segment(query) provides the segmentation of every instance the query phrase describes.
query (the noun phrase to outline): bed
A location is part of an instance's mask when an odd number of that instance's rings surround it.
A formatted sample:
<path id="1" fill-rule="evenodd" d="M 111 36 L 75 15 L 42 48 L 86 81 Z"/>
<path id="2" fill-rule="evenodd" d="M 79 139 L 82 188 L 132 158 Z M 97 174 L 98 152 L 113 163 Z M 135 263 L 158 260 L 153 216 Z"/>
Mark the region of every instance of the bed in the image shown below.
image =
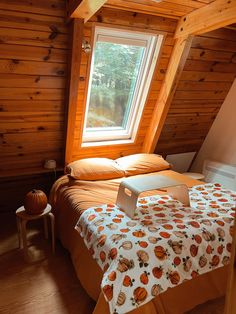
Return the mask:
<path id="1" fill-rule="evenodd" d="M 55 182 L 51 192 L 50 199 L 56 218 L 56 222 L 57 234 L 64 247 L 70 252 L 72 261 L 78 277 L 82 285 L 90 297 L 96 302 L 96 306 L 94 310 L 95 314 L 109 314 L 109 308 L 107 303 L 101 290 L 101 284 L 103 273 L 85 245 L 83 240 L 75 229 L 75 226 L 81 214 L 89 208 L 105 204 L 115 203 L 120 182 L 123 180 L 124 176 L 108 179 L 99 178 L 99 180 L 83 180 L 83 176 L 79 179 L 70 175 L 65 175 Z M 185 282 L 175 288 L 169 289 L 157 296 L 149 302 L 134 310 L 130 313 L 136 314 L 141 313 L 164 314 L 178 314 L 183 313 L 208 300 L 223 296 L 226 290 L 228 266 L 224 266 Z M 141 172 L 132 171 L 127 175 L 150 176 L 160 174 L 178 181 L 185 184 L 189 187 L 202 184 L 202 182 L 195 180 L 168 169 L 165 170 L 153 168 L 148 162 Z M 159 191 L 152 191 L 152 194 L 163 193 Z M 147 168 L 150 169 L 146 172 Z"/>

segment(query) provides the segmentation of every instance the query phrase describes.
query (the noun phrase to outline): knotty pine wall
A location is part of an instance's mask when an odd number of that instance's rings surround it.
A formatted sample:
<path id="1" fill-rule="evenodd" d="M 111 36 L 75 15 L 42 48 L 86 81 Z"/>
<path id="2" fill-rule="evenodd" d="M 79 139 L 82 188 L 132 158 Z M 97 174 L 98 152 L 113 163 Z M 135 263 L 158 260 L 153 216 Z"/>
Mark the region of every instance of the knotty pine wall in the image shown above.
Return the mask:
<path id="1" fill-rule="evenodd" d="M 87 41 L 91 43 L 92 39 L 92 31 L 93 23 L 96 22 L 106 24 L 110 24 L 123 27 L 130 27 L 135 30 L 151 30 L 160 33 L 165 33 L 166 35 L 159 62 L 156 70 L 154 76 L 146 103 L 135 143 L 109 146 L 91 147 L 81 147 L 82 128 L 83 114 L 85 109 L 86 95 L 86 85 L 88 81 L 89 71 L 89 54 L 83 53 L 81 62 L 79 98 L 76 119 L 76 126 L 74 136 L 73 155 L 71 160 L 75 160 L 79 158 L 92 157 L 92 156 L 103 157 L 117 158 L 124 155 L 128 155 L 141 152 L 144 139 L 152 114 L 168 64 L 174 42 L 173 37 L 177 22 L 173 19 L 125 11 L 121 11 L 107 8 L 103 8 L 85 24 L 84 31 L 84 35 Z"/>
<path id="2" fill-rule="evenodd" d="M 15 210 L 17 205 L 21 205 L 24 194 L 33 187 L 44 189 L 48 191 L 55 176 L 51 173 L 45 173 L 42 166 L 45 159 L 56 159 L 58 165 L 62 165 L 64 160 L 64 147 L 66 100 L 66 89 L 68 49 L 68 28 L 65 23 L 65 0 L 60 0 L 0 0 L 0 7 L 0 178 L 0 189 L 1 193 L 0 202 L 0 210 Z"/>
<path id="3" fill-rule="evenodd" d="M 155 151 L 164 155 L 178 153 L 195 151 L 199 150 L 236 76 L 236 30 L 223 28 L 205 34 L 202 36 L 198 36 L 193 39 L 192 46 L 181 77 L 158 143 Z"/>

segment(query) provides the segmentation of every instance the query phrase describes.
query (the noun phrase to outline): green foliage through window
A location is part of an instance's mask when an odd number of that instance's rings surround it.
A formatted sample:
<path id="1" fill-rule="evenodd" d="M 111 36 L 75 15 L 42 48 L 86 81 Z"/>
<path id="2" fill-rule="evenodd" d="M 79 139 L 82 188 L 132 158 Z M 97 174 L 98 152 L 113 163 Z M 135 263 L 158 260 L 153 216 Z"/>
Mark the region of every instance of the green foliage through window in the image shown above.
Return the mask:
<path id="1" fill-rule="evenodd" d="M 145 47 L 104 42 L 97 42 L 95 49 L 93 71 L 88 114 L 86 128 L 109 127 L 118 127 L 125 128 L 130 111 L 132 100 L 140 69 L 144 52 L 145 52 Z"/>

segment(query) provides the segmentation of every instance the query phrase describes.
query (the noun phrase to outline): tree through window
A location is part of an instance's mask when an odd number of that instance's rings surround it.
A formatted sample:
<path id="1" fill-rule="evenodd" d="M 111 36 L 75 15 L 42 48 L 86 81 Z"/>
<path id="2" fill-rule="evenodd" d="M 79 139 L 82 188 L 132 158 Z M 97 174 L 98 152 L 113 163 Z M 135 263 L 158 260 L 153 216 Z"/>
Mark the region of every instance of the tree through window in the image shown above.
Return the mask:
<path id="1" fill-rule="evenodd" d="M 159 50 L 162 36 L 160 35 L 147 34 L 102 27 L 96 27 L 95 32 L 94 47 L 93 51 L 87 102 L 86 116 L 83 135 L 83 141 L 86 142 L 126 139 L 131 139 L 140 119 L 140 113 L 143 108 Z"/>

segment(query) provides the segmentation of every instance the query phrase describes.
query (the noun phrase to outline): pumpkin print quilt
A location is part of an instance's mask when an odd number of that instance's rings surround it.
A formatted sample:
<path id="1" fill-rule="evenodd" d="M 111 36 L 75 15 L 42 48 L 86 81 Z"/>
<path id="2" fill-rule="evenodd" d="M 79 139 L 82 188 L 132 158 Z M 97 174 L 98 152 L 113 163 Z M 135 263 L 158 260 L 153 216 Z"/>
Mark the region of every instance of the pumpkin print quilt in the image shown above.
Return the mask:
<path id="1" fill-rule="evenodd" d="M 108 204 L 86 210 L 82 214 L 75 228 L 79 232 L 92 255 L 104 272 L 101 288 L 109 305 L 111 313 L 126 313 L 147 302 L 159 294 L 185 281 L 229 263 L 233 230 L 236 197 L 236 193 L 225 189 L 220 184 L 204 184 L 189 189 L 191 207 L 187 207 L 167 195 L 160 195 L 140 198 L 138 204 L 135 216 L 132 220 L 114 204 Z"/>

